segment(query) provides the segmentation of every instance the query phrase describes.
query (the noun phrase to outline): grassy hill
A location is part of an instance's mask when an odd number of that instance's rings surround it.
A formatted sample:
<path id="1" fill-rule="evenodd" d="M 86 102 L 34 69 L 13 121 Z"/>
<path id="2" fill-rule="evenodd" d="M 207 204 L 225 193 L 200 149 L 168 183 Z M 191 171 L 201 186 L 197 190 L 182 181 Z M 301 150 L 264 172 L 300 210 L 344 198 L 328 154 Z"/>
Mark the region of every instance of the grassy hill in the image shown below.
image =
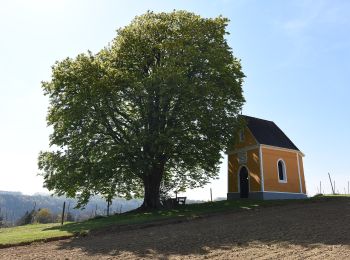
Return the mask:
<path id="1" fill-rule="evenodd" d="M 242 210 L 253 210 L 260 207 L 280 206 L 293 203 L 311 203 L 320 200 L 329 200 L 340 198 L 336 196 L 317 196 L 317 197 L 301 200 L 272 200 L 268 201 L 254 200 L 237 200 L 210 202 L 205 203 L 182 205 L 175 209 L 160 210 L 149 212 L 140 212 L 134 211 L 108 217 L 100 217 L 81 222 L 74 222 L 66 223 L 62 226 L 59 224 L 35 224 L 17 227 L 0 229 L 0 248 L 21 244 L 27 244 L 36 241 L 54 240 L 73 236 L 86 235 L 92 232 L 101 232 L 107 230 L 125 230 L 152 225 L 160 225 L 163 223 L 174 223 L 182 221 L 186 221 L 194 218 L 203 217 L 216 214 L 220 214 Z"/>
<path id="2" fill-rule="evenodd" d="M 339 196 L 293 201 L 279 201 L 257 202 L 247 200 L 241 201 L 219 202 L 185 206 L 175 210 L 157 211 L 146 213 L 131 212 L 124 215 L 96 219 L 80 223 L 68 223 L 62 227 L 42 227 L 41 232 L 67 232 L 71 235 L 78 230 L 85 234 L 84 230 L 89 230 L 87 237 L 47 243 L 37 243 L 30 245 L 0 250 L 0 259 L 15 259 L 28 256 L 46 259 L 66 258 L 75 259 L 108 259 L 112 258 L 129 259 L 187 258 L 200 259 L 206 258 L 235 259 L 257 258 L 280 259 L 293 257 L 303 259 L 312 257 L 316 259 L 349 259 L 350 253 L 350 239 L 348 235 L 350 230 L 346 216 L 350 215 L 349 198 Z M 14 235 L 22 235 L 16 230 L 12 230 Z M 60 237 L 53 237 L 48 239 L 56 240 Z"/>
<path id="3" fill-rule="evenodd" d="M 279 206 L 292 203 L 311 203 L 316 200 L 323 199 L 318 197 L 318 198 L 299 200 L 258 201 L 252 200 L 239 200 L 210 202 L 197 204 L 181 205 L 178 208 L 169 210 L 161 210 L 150 212 L 131 212 L 118 215 L 114 215 L 109 217 L 100 217 L 81 222 L 76 222 L 66 223 L 62 226 L 58 224 L 35 224 L 17 227 L 0 229 L 0 247 L 6 247 L 18 244 L 27 244 L 36 241 L 54 240 L 79 235 L 85 235 L 91 232 L 96 232 L 108 229 L 124 230 L 142 227 L 142 225 L 156 225 L 164 223 L 170 223 L 180 221 L 185 221 L 192 218 L 202 217 L 213 214 L 243 210 L 253 210 L 258 207 L 275 206 Z M 328 196 L 326 199 L 333 199 Z"/>

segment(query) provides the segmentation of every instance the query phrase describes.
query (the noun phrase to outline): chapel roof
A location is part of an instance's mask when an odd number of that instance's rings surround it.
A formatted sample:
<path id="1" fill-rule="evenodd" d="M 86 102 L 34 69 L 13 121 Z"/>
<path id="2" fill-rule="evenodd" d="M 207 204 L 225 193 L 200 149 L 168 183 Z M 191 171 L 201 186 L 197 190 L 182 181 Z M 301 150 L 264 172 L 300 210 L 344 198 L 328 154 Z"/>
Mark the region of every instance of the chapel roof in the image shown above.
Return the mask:
<path id="1" fill-rule="evenodd" d="M 301 151 L 297 147 L 287 136 L 274 122 L 244 115 L 240 115 L 246 120 L 247 126 L 259 144 L 263 144 L 278 147 Z"/>

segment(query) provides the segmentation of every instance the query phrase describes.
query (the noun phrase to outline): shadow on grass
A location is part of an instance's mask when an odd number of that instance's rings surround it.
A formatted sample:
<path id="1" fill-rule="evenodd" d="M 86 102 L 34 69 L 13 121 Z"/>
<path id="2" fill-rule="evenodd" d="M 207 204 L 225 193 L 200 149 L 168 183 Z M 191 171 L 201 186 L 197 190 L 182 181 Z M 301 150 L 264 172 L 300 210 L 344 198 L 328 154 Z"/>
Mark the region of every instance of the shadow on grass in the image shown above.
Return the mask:
<path id="1" fill-rule="evenodd" d="M 208 207 L 215 208 L 217 213 L 228 207 L 233 209 L 234 214 L 219 214 L 206 218 L 197 218 L 197 220 L 175 224 L 163 225 L 140 229 L 128 230 L 121 232 L 110 232 L 113 228 L 107 225 L 103 232 L 95 236 L 90 236 L 82 238 L 75 238 L 69 241 L 62 241 L 59 245 L 59 249 L 74 249 L 78 248 L 90 255 L 100 254 L 114 256 L 126 253 L 141 257 L 157 256 L 165 259 L 172 255 L 186 256 L 191 255 L 206 255 L 213 249 L 230 250 L 235 247 L 248 247 L 250 243 L 275 244 L 288 248 L 289 245 L 300 245 L 304 247 L 313 247 L 319 245 L 350 245 L 350 227 L 349 223 L 350 209 L 350 199 L 345 197 L 340 199 L 316 199 L 296 202 L 256 202 L 252 201 L 236 202 L 226 202 L 201 205 L 191 205 L 171 211 L 159 211 L 147 213 L 142 213 L 111 217 L 111 221 L 115 217 L 114 224 L 119 223 L 131 224 L 138 218 L 146 218 L 149 222 L 154 216 L 153 220 L 182 215 L 187 216 L 204 214 L 209 212 Z M 91 223 L 86 222 L 82 223 L 70 224 L 63 227 L 68 230 L 78 230 L 82 228 L 91 229 Z M 102 219 L 98 221 L 107 221 L 107 219 Z M 265 208 L 260 206 L 272 206 Z M 276 205 L 287 205 L 282 207 Z M 238 213 L 236 209 L 241 209 Z"/>
<path id="2" fill-rule="evenodd" d="M 182 218 L 193 218 L 204 215 L 242 209 L 250 209 L 258 206 L 269 205 L 282 204 L 287 202 L 275 201 L 268 202 L 264 201 L 244 200 L 237 200 L 235 201 L 228 201 L 212 202 L 196 204 L 180 205 L 174 209 L 157 210 L 149 212 L 135 212 L 125 213 L 108 217 L 100 217 L 81 222 L 68 223 L 61 226 L 50 227 L 44 230 L 57 230 L 66 231 L 74 235 L 85 234 L 92 231 L 103 231 L 106 229 L 119 230 L 123 227 L 134 229 L 152 222 L 166 221 L 173 219 L 178 220 Z M 131 226 L 135 226 L 135 228 L 131 228 Z"/>

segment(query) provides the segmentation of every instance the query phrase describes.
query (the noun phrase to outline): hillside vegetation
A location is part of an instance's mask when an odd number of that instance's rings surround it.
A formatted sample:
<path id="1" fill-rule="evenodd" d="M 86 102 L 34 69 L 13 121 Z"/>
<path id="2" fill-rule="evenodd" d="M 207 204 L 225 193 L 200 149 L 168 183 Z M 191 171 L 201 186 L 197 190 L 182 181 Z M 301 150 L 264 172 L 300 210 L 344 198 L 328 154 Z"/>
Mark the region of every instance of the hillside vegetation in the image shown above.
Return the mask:
<path id="1" fill-rule="evenodd" d="M 105 215 L 106 213 L 107 204 L 105 200 L 97 196 L 91 199 L 84 209 L 74 209 L 78 202 L 74 199 L 68 199 L 64 197 L 60 197 L 47 195 L 24 195 L 19 192 L 14 192 L 0 191 L 0 217 L 2 217 L 5 224 L 12 227 L 27 211 L 29 212 L 34 209 L 46 208 L 56 215 L 61 214 L 63 202 L 66 201 L 66 213 L 69 211 L 73 216 L 76 221 L 78 221 L 90 218 L 96 215 Z M 143 202 L 140 200 L 126 200 L 121 198 L 117 198 L 112 201 L 110 212 L 115 213 L 120 213 L 132 210 L 138 207 Z"/>

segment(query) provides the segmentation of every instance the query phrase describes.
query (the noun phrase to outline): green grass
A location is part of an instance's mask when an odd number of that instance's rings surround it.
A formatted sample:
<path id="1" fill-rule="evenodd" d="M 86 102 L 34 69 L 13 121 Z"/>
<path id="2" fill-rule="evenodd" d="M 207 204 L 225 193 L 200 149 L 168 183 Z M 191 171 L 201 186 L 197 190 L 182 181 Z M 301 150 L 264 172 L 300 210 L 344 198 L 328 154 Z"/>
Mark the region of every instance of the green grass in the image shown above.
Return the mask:
<path id="1" fill-rule="evenodd" d="M 60 224 L 55 223 L 53 224 L 34 224 L 9 228 L 0 228 L 0 245 L 13 244 L 19 244 L 38 240 L 42 240 L 51 238 L 56 237 L 63 237 L 71 234 L 67 231 L 62 230 L 54 228 Z"/>
<path id="2" fill-rule="evenodd" d="M 350 197 L 350 194 L 317 194 L 313 197 L 316 198 L 314 197 L 325 198 L 340 197 Z"/>
<path id="3" fill-rule="evenodd" d="M 320 198 L 311 198 L 313 199 L 297 200 L 280 200 L 276 201 L 238 200 L 211 202 L 196 204 L 180 205 L 178 208 L 169 210 L 160 210 L 149 212 L 133 212 L 107 217 L 103 217 L 89 220 L 82 222 L 70 223 L 66 223 L 62 226 L 58 224 L 35 224 L 17 227 L 0 229 L 0 247 L 2 246 L 24 243 L 28 243 L 41 240 L 85 234 L 92 230 L 96 230 L 110 226 L 130 225 L 139 224 L 145 224 L 151 222 L 168 219 L 177 218 L 188 218 L 223 212 L 234 211 L 239 209 L 248 210 L 259 207 L 266 206 L 274 206 L 292 203 L 305 203 L 319 199 Z"/>

